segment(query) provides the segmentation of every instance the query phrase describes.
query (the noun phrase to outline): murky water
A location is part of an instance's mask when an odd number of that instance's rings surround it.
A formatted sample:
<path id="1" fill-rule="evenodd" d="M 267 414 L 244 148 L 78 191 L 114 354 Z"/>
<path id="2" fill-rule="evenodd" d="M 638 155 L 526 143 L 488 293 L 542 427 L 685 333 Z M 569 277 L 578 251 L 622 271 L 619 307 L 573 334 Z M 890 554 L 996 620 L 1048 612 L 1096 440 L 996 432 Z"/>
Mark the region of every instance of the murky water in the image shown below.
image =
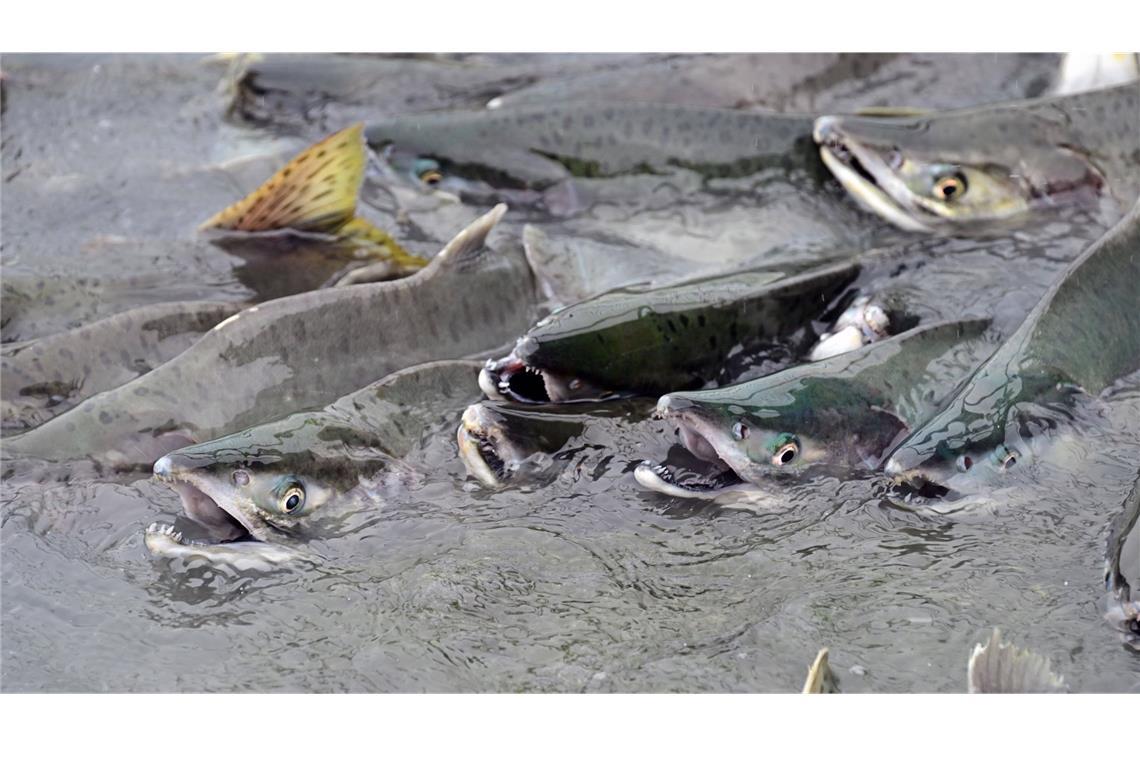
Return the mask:
<path id="1" fill-rule="evenodd" d="M 825 477 L 781 488 L 763 507 L 687 502 L 641 491 L 630 472 L 641 459 L 664 459 L 677 444 L 673 430 L 640 414 L 597 418 L 558 452 L 559 474 L 551 483 L 489 492 L 466 478 L 453 435 L 463 409 L 441 409 L 407 462 L 418 472 L 401 498 L 368 503 L 314 545 L 327 564 L 267 574 L 237 574 L 204 565 L 156 562 L 143 547 L 143 527 L 158 519 L 188 528 L 176 493 L 138 473 L 106 474 L 84 463 L 42 470 L 6 463 L 0 531 L 0 675 L 4 691 L 796 691 L 817 648 L 827 645 L 843 692 L 964 691 L 968 650 L 994 626 L 1046 656 L 1076 691 L 1140 691 L 1140 660 L 1101 619 L 1105 537 L 1134 480 L 1140 455 L 1140 375 L 1132 375 L 1096 399 L 1088 399 L 996 491 L 949 514 L 902 502 L 877 475 Z M 304 139 L 262 125 L 240 125 L 224 120 L 223 66 L 192 57 L 4 58 L 4 341 L 33 338 L 143 303 L 191 298 L 252 301 L 315 287 L 340 264 L 316 253 L 284 281 L 273 259 L 263 269 L 194 236 L 194 225 L 253 186 Z M 860 229 L 847 243 L 877 244 L 882 250 L 859 284 L 872 292 L 892 292 L 922 319 L 992 316 L 996 334 L 1009 334 L 1065 264 L 1112 221 L 1112 214 L 1069 213 L 1024 234 L 976 240 L 938 240 L 890 232 L 844 205 Z M 475 212 L 462 208 L 421 214 L 425 253 Z M 592 232 L 588 217 L 549 225 L 548 235 Z M 50 301 L 34 295 L 39 280 L 70 295 Z M 432 100 L 425 108 L 473 105 L 457 95 L 454 102 Z M 558 62 L 565 72 L 588 64 L 572 56 Z M 513 67 L 515 58 L 467 63 Z M 396 222 L 379 203 L 373 216 Z"/>

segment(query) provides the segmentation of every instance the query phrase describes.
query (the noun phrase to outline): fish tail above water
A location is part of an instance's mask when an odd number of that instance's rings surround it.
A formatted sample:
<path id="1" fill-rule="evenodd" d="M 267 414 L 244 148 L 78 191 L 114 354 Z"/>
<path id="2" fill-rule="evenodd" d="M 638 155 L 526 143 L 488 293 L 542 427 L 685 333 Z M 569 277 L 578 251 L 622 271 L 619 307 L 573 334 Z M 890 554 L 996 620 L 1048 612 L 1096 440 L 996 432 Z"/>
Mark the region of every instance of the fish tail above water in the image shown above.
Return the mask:
<path id="1" fill-rule="evenodd" d="M 837 681 L 829 665 L 829 652 L 828 648 L 821 648 L 811 665 L 802 690 L 803 694 L 819 694 L 838 693 Z"/>
<path id="2" fill-rule="evenodd" d="M 199 228 L 251 232 L 287 229 L 333 234 L 352 220 L 355 214 L 358 192 L 363 180 L 366 158 L 363 140 L 363 124 L 357 123 L 326 138 L 303 151 L 254 191 L 204 222 Z"/>
<path id="3" fill-rule="evenodd" d="M 384 255 L 400 268 L 411 271 L 421 268 L 427 264 L 428 260 L 415 254 L 410 253 L 397 243 L 389 234 L 362 217 L 356 216 L 339 229 L 338 234 L 341 240 Z"/>
<path id="4" fill-rule="evenodd" d="M 342 241 L 359 246 L 377 255 L 390 258 L 405 269 L 414 270 L 426 265 L 426 260 L 405 250 L 390 235 L 356 214 L 359 191 L 363 181 L 367 160 L 363 139 L 363 124 L 357 123 L 328 137 L 304 150 L 254 191 L 204 222 L 199 229 L 241 232 L 264 232 L 284 229 L 334 235 Z"/>
<path id="5" fill-rule="evenodd" d="M 1000 630 L 995 628 L 986 645 L 976 644 L 969 659 L 967 679 L 969 693 L 1054 693 L 1067 691 L 1063 679 L 1052 671 L 1049 660 L 1032 651 L 1020 649 L 1002 640 Z"/>

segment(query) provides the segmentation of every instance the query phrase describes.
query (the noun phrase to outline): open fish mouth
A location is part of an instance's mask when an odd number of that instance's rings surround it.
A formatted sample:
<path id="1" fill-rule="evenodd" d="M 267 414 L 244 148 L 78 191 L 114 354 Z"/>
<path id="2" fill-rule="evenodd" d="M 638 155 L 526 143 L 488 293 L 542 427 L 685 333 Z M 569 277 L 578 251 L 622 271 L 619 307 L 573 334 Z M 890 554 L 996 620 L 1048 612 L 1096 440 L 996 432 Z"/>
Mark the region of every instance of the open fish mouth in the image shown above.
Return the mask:
<path id="1" fill-rule="evenodd" d="M 480 416 L 481 406 L 475 405 L 465 410 L 457 435 L 460 456 L 469 474 L 490 488 L 501 486 L 508 477 L 507 466 L 496 450 L 495 441 L 487 430 L 484 421 Z"/>
<path id="2" fill-rule="evenodd" d="M 249 539 L 258 540 L 259 529 L 237 509 L 227 509 L 207 493 L 201 480 L 191 471 L 179 470 L 174 465 L 168 454 L 156 461 L 153 470 L 154 479 L 167 485 L 179 495 L 186 515 L 209 532 L 211 538 L 221 542 Z"/>
<path id="3" fill-rule="evenodd" d="M 819 146 L 823 162 L 841 184 L 861 206 L 905 230 L 930 233 L 934 231 L 932 226 L 916 218 L 914 214 L 916 209 L 902 203 L 899 199 L 908 197 L 906 189 L 876 153 L 843 134 L 835 118 L 825 116 L 816 120 L 812 135 Z M 918 211 L 931 216 L 933 222 L 936 215 L 921 206 L 916 206 Z"/>
<path id="4" fill-rule="evenodd" d="M 960 493 L 930 477 L 919 470 L 902 471 L 889 460 L 885 468 L 885 473 L 891 480 L 894 486 L 902 495 L 908 506 L 914 506 L 908 502 L 916 499 L 920 501 L 931 501 L 940 500 L 953 501 L 964 497 Z"/>
<path id="5" fill-rule="evenodd" d="M 643 461 L 634 470 L 634 478 L 643 488 L 674 497 L 696 499 L 712 499 L 726 493 L 744 490 L 753 490 L 756 488 L 740 478 L 732 469 L 727 467 L 710 472 L 700 472 L 666 464 L 655 464 L 649 461 Z"/>
<path id="6" fill-rule="evenodd" d="M 593 402 L 618 398 L 621 394 L 601 389 L 579 378 L 565 376 L 534 367 L 513 355 L 500 360 L 489 360 L 479 376 L 479 387 L 492 400 L 504 400 L 527 404 Z"/>
<path id="7" fill-rule="evenodd" d="M 678 433 L 685 449 L 684 462 L 676 464 L 643 462 L 635 468 L 634 475 L 637 482 L 644 488 L 668 495 L 683 498 L 702 498 L 711 499 L 730 492 L 758 490 L 756 486 L 742 478 L 729 462 L 722 458 L 713 444 L 700 429 L 700 423 L 686 417 L 684 413 L 664 413 L 660 404 L 656 415 L 673 419 L 678 425 Z"/>

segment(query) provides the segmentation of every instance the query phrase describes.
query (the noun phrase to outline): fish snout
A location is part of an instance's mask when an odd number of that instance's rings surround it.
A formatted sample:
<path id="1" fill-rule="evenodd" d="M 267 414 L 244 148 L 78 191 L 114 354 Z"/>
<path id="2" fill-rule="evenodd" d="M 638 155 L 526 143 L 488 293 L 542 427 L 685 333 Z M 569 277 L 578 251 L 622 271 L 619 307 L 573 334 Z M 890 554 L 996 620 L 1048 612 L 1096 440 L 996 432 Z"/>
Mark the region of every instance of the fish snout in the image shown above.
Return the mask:
<path id="1" fill-rule="evenodd" d="M 684 410 L 693 408 L 695 406 L 694 402 L 678 394 L 667 394 L 660 397 L 654 411 L 654 417 L 660 419 L 665 419 L 669 417 L 678 414 Z"/>
<path id="2" fill-rule="evenodd" d="M 167 480 L 176 479 L 201 466 L 201 462 L 194 458 L 175 451 L 165 455 L 156 460 L 152 469 L 154 476 Z"/>
<path id="3" fill-rule="evenodd" d="M 813 126 L 813 138 L 816 143 L 820 145 L 826 145 L 839 143 L 842 139 L 842 132 L 840 128 L 841 121 L 839 117 L 825 115 L 816 119 Z"/>

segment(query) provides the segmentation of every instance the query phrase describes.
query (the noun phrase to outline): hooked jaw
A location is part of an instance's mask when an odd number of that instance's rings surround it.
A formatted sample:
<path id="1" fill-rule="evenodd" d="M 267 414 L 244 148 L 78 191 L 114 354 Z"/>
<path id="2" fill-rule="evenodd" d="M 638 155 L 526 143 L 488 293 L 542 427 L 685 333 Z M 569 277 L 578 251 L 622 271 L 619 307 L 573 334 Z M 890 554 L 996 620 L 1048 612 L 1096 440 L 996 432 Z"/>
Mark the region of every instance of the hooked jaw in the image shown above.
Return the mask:
<path id="1" fill-rule="evenodd" d="M 203 472 L 202 463 L 193 457 L 174 451 L 156 461 L 153 468 L 154 479 L 169 485 L 180 496 L 186 515 L 195 522 L 207 529 L 213 539 L 220 541 L 230 541 L 249 537 L 266 541 L 264 527 L 257 524 L 235 505 L 234 493 L 222 493 L 233 489 L 221 488 L 216 479 Z"/>
<path id="2" fill-rule="evenodd" d="M 933 227 L 916 218 L 913 209 L 901 200 L 911 197 L 903 182 L 893 174 L 878 153 L 847 134 L 842 127 L 842 117 L 822 116 L 815 121 L 812 137 L 819 146 L 822 160 L 835 177 L 859 204 L 869 211 L 886 219 L 903 230 L 929 233 L 934 231 Z"/>
<path id="3" fill-rule="evenodd" d="M 498 425 L 492 414 L 481 404 L 475 404 L 465 410 L 457 434 L 460 455 L 468 473 L 489 488 L 499 488 L 508 476 L 506 462 L 500 457 L 496 447 L 496 434 L 499 430 Z"/>
<path id="4" fill-rule="evenodd" d="M 667 495 L 685 498 L 713 498 L 726 493 L 757 489 L 742 475 L 750 470 L 751 462 L 732 442 L 717 423 L 715 416 L 701 406 L 679 394 L 669 394 L 660 398 L 654 416 L 676 424 L 682 444 L 700 463 L 684 470 L 664 464 L 656 464 L 646 461 L 638 465 L 634 473 L 636 481 L 645 488 Z"/>
<path id="5" fill-rule="evenodd" d="M 529 404 L 554 403 L 567 403 L 583 401 L 598 401 L 616 397 L 618 394 L 601 389 L 580 378 L 567 376 L 535 367 L 520 357 L 520 351 L 527 348 L 524 338 L 514 352 L 501 360 L 489 360 L 480 373 L 478 380 L 479 387 L 487 397 L 493 400 L 505 400 Z"/>

